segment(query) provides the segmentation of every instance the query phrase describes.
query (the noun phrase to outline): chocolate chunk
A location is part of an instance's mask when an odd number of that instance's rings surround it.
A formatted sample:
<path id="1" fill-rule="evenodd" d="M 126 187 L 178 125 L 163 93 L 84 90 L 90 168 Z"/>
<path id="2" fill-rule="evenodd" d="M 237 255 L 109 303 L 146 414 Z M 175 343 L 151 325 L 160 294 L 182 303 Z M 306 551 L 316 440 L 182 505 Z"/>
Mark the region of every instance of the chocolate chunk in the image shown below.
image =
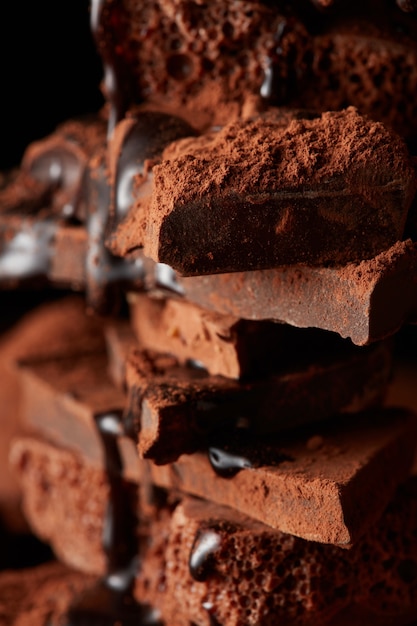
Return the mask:
<path id="1" fill-rule="evenodd" d="M 16 624 L 36 626 L 54 625 L 63 622 L 66 611 L 72 600 L 80 594 L 94 582 L 95 577 L 84 573 L 78 572 L 56 561 L 52 561 L 38 567 L 4 572 L 0 573 L 0 604 L 3 624 Z"/>
<path id="2" fill-rule="evenodd" d="M 390 355 L 386 345 L 381 344 L 366 350 L 347 349 L 345 353 L 329 354 L 320 359 L 300 361 L 289 370 L 285 367 L 263 379 L 241 382 L 219 376 L 211 376 L 197 367 L 180 365 L 174 357 L 136 349 L 129 357 L 126 366 L 126 382 L 129 392 L 129 405 L 126 416 L 129 431 L 137 438 L 140 455 L 165 464 L 185 453 L 189 453 L 222 440 L 223 434 L 238 429 L 243 425 L 252 433 L 271 433 L 295 427 L 302 423 L 324 419 L 336 413 L 362 409 L 379 401 L 384 391 L 390 375 Z"/>
<path id="3" fill-rule="evenodd" d="M 416 615 L 415 598 L 417 578 L 410 578 L 408 582 L 401 578 L 401 570 L 408 566 L 410 572 L 415 566 L 416 541 L 413 534 L 416 514 L 415 506 L 408 503 L 406 499 L 415 497 L 416 481 L 412 478 L 398 494 L 375 528 L 371 529 L 349 550 L 302 540 L 270 529 L 226 507 L 221 507 L 199 500 L 187 499 L 174 511 L 167 551 L 167 584 L 164 605 L 167 622 L 181 611 L 186 612 L 193 623 L 205 623 L 208 614 L 213 615 L 219 624 L 262 623 L 286 623 L 345 625 L 357 623 L 363 626 L 371 624 L 385 625 L 406 624 Z M 206 538 L 205 553 L 199 555 L 201 561 L 207 554 L 205 580 L 196 583 L 189 568 L 190 559 Z M 390 609 L 389 617 L 382 609 L 388 601 Z"/>
<path id="4" fill-rule="evenodd" d="M 415 616 L 416 578 L 411 576 L 417 553 L 415 534 L 416 514 L 416 480 L 409 479 L 398 491 L 387 509 L 373 526 L 349 549 L 306 541 L 271 528 L 230 508 L 187 497 L 178 506 L 157 508 L 148 527 L 142 567 L 137 576 L 135 594 L 137 598 L 151 600 L 159 607 L 167 623 L 203 623 L 209 611 L 220 622 L 236 626 L 250 615 L 257 624 L 262 615 L 283 621 L 302 616 L 304 625 L 349 624 L 348 613 L 365 616 L 363 624 L 408 624 Z M 83 537 L 84 554 L 78 566 L 85 571 L 91 570 L 94 548 L 100 529 L 99 511 L 105 494 L 101 489 L 91 492 L 91 484 L 97 485 L 96 477 L 90 482 L 76 480 L 87 472 L 87 467 L 76 456 L 31 439 L 16 441 L 13 457 L 24 484 L 25 498 L 41 505 L 32 507 L 34 523 L 45 528 L 54 526 L 50 520 L 56 509 L 55 528 L 60 522 L 71 529 L 71 533 L 55 532 L 55 547 L 65 563 L 74 560 L 73 544 L 67 537 L 78 536 L 79 546 Z M 196 583 L 189 568 L 190 558 L 207 533 L 214 539 L 203 581 Z M 380 622 L 379 618 L 387 601 L 390 601 L 390 620 Z M 0 576 L 0 586 L 19 580 L 8 573 Z M 42 595 L 38 577 L 37 598 L 31 598 L 31 606 L 36 606 Z M 49 608 L 53 607 L 58 596 L 49 589 Z M 85 516 L 85 500 L 95 505 Z M 74 494 L 78 492 L 78 498 L 74 503 Z M 340 620 L 339 611 L 346 621 Z"/>
<path id="5" fill-rule="evenodd" d="M 361 113 L 383 123 L 408 139 L 413 139 L 417 137 L 415 93 L 417 86 L 417 51 L 415 21 L 386 7 L 382 12 L 377 2 L 364 18 L 360 16 L 361 7 L 350 11 L 350 19 L 340 18 L 321 31 L 313 40 L 312 62 L 309 74 L 300 93 L 299 105 L 321 110 L 338 110 L 349 105 L 356 106 Z M 395 9 L 395 0 L 390 0 L 392 9 Z M 378 27 L 378 20 L 383 22 L 382 27 Z M 371 56 L 373 63 L 368 63 Z"/>
<path id="6" fill-rule="evenodd" d="M 282 531 L 313 541 L 340 544 L 348 544 L 356 540 L 377 518 L 390 499 L 396 487 L 408 474 L 413 458 L 415 442 L 415 416 L 396 410 L 380 410 L 368 416 L 359 413 L 357 421 L 350 418 L 309 428 L 301 437 L 299 432 L 293 439 L 281 436 L 275 445 L 269 438 L 270 447 L 275 446 L 277 456 L 287 455 L 291 459 L 274 466 L 269 462 L 255 468 L 243 469 L 232 479 L 218 477 L 211 467 L 206 454 L 198 452 L 191 456 L 184 455 L 173 464 L 164 466 L 151 464 L 152 480 L 159 486 L 170 489 L 174 488 L 235 509 Z M 372 498 L 372 508 L 368 505 Z"/>
<path id="7" fill-rule="evenodd" d="M 391 335 L 405 323 L 416 319 L 417 301 L 416 279 L 417 273 L 417 252 L 415 244 L 408 240 L 396 244 L 373 259 L 334 268 L 301 266 L 285 267 L 279 269 L 186 278 L 176 276 L 177 288 L 190 300 L 201 306 L 220 313 L 255 320 L 274 319 L 300 327 L 315 327 L 339 333 L 343 337 L 349 337 L 356 345 L 363 345 Z M 159 273 L 160 284 L 164 279 L 163 273 Z M 170 278 L 168 290 L 172 282 Z"/>
<path id="8" fill-rule="evenodd" d="M 282 39 L 274 70 L 283 94 L 290 93 L 295 76 L 301 79 L 303 68 L 307 65 L 305 57 L 311 48 L 311 39 L 301 21 L 294 18 L 292 11 L 282 6 L 269 6 L 265 3 L 244 0 L 237 6 L 216 0 L 204 6 L 196 2 L 177 2 L 173 4 L 159 0 L 139 6 L 131 1 L 116 6 L 108 0 L 95 2 L 92 14 L 93 28 L 105 71 L 104 89 L 110 106 L 110 130 L 123 118 L 130 104 L 145 101 L 175 109 L 199 128 L 207 128 L 214 124 L 222 124 L 239 116 L 249 95 L 258 95 L 263 82 L 269 59 L 276 51 L 278 44 L 274 39 L 282 24 L 287 22 L 287 16 L 293 18 Z"/>
<path id="9" fill-rule="evenodd" d="M 154 186 L 144 239 L 144 253 L 157 261 L 168 264 L 184 275 L 194 275 L 268 268 L 299 263 L 312 265 L 339 264 L 371 258 L 401 239 L 416 183 L 415 171 L 405 145 L 381 125 L 361 117 L 352 107 L 340 113 L 326 113 L 314 120 L 297 120 L 284 127 L 280 118 L 276 124 L 270 118 L 232 124 L 215 134 L 173 145 L 165 151 L 162 163 L 154 168 Z M 136 245 L 141 244 L 141 233 L 136 236 Z M 135 233 L 132 233 L 132 249 L 135 244 Z"/>
<path id="10" fill-rule="evenodd" d="M 184 300 L 178 300 L 150 297 L 145 294 L 132 293 L 129 298 L 132 329 L 140 346 L 146 349 L 170 352 L 183 363 L 190 361 L 199 361 L 213 376 L 218 374 L 231 378 L 258 378 L 277 369 L 282 369 L 284 362 L 288 369 L 299 364 L 315 358 L 317 354 L 339 349 L 344 350 L 346 345 L 333 336 L 321 331 L 295 329 L 288 325 L 265 321 L 257 322 L 211 312 L 194 305 Z M 128 335 L 124 342 L 133 342 Z"/>
<path id="11" fill-rule="evenodd" d="M 96 417 L 102 414 L 123 410 L 125 402 L 125 394 L 112 385 L 107 372 L 107 360 L 105 352 L 77 355 L 28 363 L 21 367 L 22 403 L 22 421 L 25 426 L 62 446 L 66 446 L 81 453 L 93 464 L 103 463 L 103 448 L 96 426 Z M 124 464 L 126 475 L 136 474 L 136 454 L 135 447 L 129 439 L 124 438 L 122 443 Z"/>

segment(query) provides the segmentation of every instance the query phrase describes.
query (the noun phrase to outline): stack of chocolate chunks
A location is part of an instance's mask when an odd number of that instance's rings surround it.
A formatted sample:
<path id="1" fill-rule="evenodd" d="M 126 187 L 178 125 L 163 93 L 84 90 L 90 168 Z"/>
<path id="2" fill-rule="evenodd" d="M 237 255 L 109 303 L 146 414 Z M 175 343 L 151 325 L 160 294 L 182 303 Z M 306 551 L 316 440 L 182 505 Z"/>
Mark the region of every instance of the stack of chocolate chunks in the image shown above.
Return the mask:
<path id="1" fill-rule="evenodd" d="M 4 376 L 1 391 L 5 441 L 9 441 L 19 415 L 19 431 L 10 444 L 11 467 L 18 480 L 24 515 L 34 534 L 52 547 L 56 560 L 32 569 L 0 574 L 0 606 L 8 624 L 164 624 L 172 626 L 232 626 L 380 624 L 407 625 L 417 620 L 417 483 L 412 473 L 417 439 L 417 418 L 410 409 L 387 405 L 385 399 L 392 377 L 397 332 L 417 320 L 416 167 L 417 15 L 413 1 L 382 3 L 286 2 L 170 0 L 92 0 L 91 29 L 103 62 L 105 107 L 94 116 L 64 123 L 50 137 L 28 146 L 19 170 L 4 174 L 0 191 L 0 277 L 5 311 L 15 294 L 24 294 L 27 311 L 2 338 Z"/>

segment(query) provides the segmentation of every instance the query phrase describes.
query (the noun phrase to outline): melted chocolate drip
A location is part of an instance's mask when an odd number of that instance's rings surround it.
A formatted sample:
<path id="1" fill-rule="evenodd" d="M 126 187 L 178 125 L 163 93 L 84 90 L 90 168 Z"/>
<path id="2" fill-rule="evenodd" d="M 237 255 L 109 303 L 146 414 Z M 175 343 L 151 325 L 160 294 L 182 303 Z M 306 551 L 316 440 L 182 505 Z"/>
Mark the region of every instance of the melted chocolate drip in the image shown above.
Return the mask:
<path id="1" fill-rule="evenodd" d="M 210 463 L 216 474 L 224 478 L 231 478 L 243 469 L 252 468 L 253 466 L 250 460 L 245 457 L 214 447 L 210 447 L 208 450 L 208 455 Z"/>
<path id="2" fill-rule="evenodd" d="M 157 263 L 155 266 L 154 276 L 155 274 L 155 282 L 157 286 L 177 294 L 183 296 L 185 295 L 185 291 L 178 281 L 176 274 L 173 268 L 167 264 Z"/>
<path id="3" fill-rule="evenodd" d="M 106 472 L 109 484 L 109 503 L 105 521 L 103 537 L 103 546 L 107 559 L 107 572 L 105 577 L 83 595 L 79 599 L 68 611 L 66 626 L 113 626 L 117 623 L 121 626 L 161 626 L 156 614 L 149 606 L 137 603 L 133 595 L 134 580 L 137 567 L 136 557 L 138 546 L 136 532 L 137 520 L 131 508 L 132 494 L 122 476 L 123 465 L 116 438 L 123 434 L 120 413 L 111 413 L 98 416 L 96 420 L 97 426 L 103 445 Z"/>
<path id="4" fill-rule="evenodd" d="M 282 75 L 283 70 L 288 64 L 288 52 L 285 60 L 283 57 L 284 53 L 283 46 L 284 39 L 291 30 L 291 26 L 292 22 L 291 18 L 282 18 L 278 25 L 274 40 L 274 45 L 269 54 L 264 71 L 264 80 L 261 86 L 260 93 L 261 97 L 265 100 L 268 105 L 274 105 L 278 106 L 287 103 L 291 96 L 297 90 L 297 79 L 296 70 L 289 67 L 285 71 L 286 76 Z"/>
<path id="5" fill-rule="evenodd" d="M 57 147 L 47 149 L 36 157 L 29 165 L 29 172 L 34 179 L 46 184 L 52 189 L 65 189 L 68 193 L 68 198 L 61 210 L 62 217 L 67 220 L 73 220 L 76 216 L 76 210 L 78 203 L 78 196 L 80 192 L 80 187 L 84 171 L 84 164 L 80 162 L 76 155 L 63 146 Z"/>
<path id="6" fill-rule="evenodd" d="M 129 76 L 128 66 L 129 64 L 128 51 L 120 45 L 121 42 L 130 40 L 126 34 L 127 25 L 123 19 L 123 8 L 121 3 L 116 0 L 91 0 L 91 27 L 98 51 L 102 59 L 104 70 L 104 84 L 106 95 L 110 104 L 110 111 L 108 125 L 108 136 L 112 133 L 115 126 L 124 116 L 130 103 L 134 100 L 132 93 L 132 83 Z"/>
<path id="7" fill-rule="evenodd" d="M 105 242 L 110 201 L 110 191 L 104 163 L 96 168 L 87 170 L 85 178 L 83 196 L 86 203 L 86 218 L 88 238 L 88 247 L 86 263 L 87 285 L 87 298 L 89 305 L 98 313 L 108 313 L 110 307 L 114 312 L 120 307 L 122 288 L 127 285 L 138 288 L 143 287 L 144 275 L 142 259 L 119 258 L 112 255 L 106 247 Z"/>
<path id="8" fill-rule="evenodd" d="M 197 533 L 192 548 L 189 559 L 189 569 L 190 573 L 194 579 L 199 582 L 204 582 L 209 577 L 213 570 L 214 560 L 214 556 L 218 550 L 221 544 L 221 536 L 215 529 L 207 528 Z"/>
<path id="9" fill-rule="evenodd" d="M 211 435 L 211 444 L 208 448 L 208 456 L 210 463 L 216 474 L 224 478 L 231 478 L 243 469 L 255 468 L 266 466 L 277 466 L 284 462 L 290 462 L 294 460 L 291 456 L 282 451 L 278 446 L 278 442 L 272 435 L 265 439 L 256 434 L 254 439 L 254 434 L 244 418 L 236 420 L 234 428 L 230 431 L 224 428 L 221 433 L 214 431 Z"/>
<path id="10" fill-rule="evenodd" d="M 116 217 L 116 223 L 125 217 L 133 203 L 133 182 L 136 175 L 146 175 L 146 161 L 151 162 L 160 157 L 165 147 L 175 140 L 189 136 L 195 136 L 196 131 L 187 123 L 179 117 L 157 112 L 143 112 L 135 119 L 135 123 L 131 126 L 125 136 L 118 161 L 115 184 L 115 197 L 114 202 Z M 149 188 L 150 178 L 137 190 L 142 196 L 150 192 Z"/>
<path id="11" fill-rule="evenodd" d="M 23 279 L 41 276 L 46 276 L 50 268 L 53 251 L 53 243 L 56 231 L 56 223 L 50 219 L 46 219 L 35 223 L 23 222 L 20 228 L 11 237 L 3 237 L 3 244 L 0 250 L 0 280 L 10 280 Z"/>

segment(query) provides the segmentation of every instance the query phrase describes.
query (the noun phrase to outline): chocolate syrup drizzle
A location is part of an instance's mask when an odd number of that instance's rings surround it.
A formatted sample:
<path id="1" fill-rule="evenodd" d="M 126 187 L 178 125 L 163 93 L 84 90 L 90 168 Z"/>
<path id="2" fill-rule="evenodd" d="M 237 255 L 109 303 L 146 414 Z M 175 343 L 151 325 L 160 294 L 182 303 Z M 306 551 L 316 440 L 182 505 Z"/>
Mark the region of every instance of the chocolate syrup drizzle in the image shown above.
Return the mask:
<path id="1" fill-rule="evenodd" d="M 109 499 L 104 526 L 103 539 L 103 546 L 107 559 L 107 571 L 104 577 L 92 588 L 86 591 L 68 610 L 66 626 L 138 626 L 163 626 L 156 613 L 149 605 L 139 604 L 132 595 L 135 577 L 138 567 L 137 557 L 138 551 L 138 541 L 136 530 L 138 521 L 132 509 L 135 490 L 127 485 L 122 476 L 123 466 L 117 439 L 124 434 L 120 412 L 101 414 L 96 419 L 97 429 L 102 441 L 105 460 L 105 468 L 109 486 Z"/>
<path id="2" fill-rule="evenodd" d="M 218 550 L 221 544 L 221 535 L 214 529 L 208 528 L 197 532 L 192 548 L 189 559 L 189 570 L 195 581 L 204 582 L 212 572 L 214 560 L 214 556 Z"/>
<path id="3" fill-rule="evenodd" d="M 217 447 L 209 447 L 208 452 L 208 456 L 211 466 L 216 473 L 223 478 L 231 478 L 243 469 L 253 468 L 253 465 L 249 459 L 245 457 L 225 450 Z"/>
<path id="4" fill-rule="evenodd" d="M 116 0 L 111 1 L 105 0 L 91 0 L 91 12 L 90 23 L 97 48 L 102 60 L 104 71 L 104 80 L 105 94 L 110 106 L 110 110 L 108 126 L 108 135 L 111 135 L 117 123 L 124 117 L 129 105 L 134 101 L 132 83 L 129 74 L 127 59 L 127 50 L 123 49 L 119 42 L 128 41 L 126 30 L 127 26 L 123 20 L 121 3 Z"/>
<path id="5" fill-rule="evenodd" d="M 190 554 L 188 566 L 191 576 L 198 582 L 205 582 L 209 576 L 214 573 L 215 557 L 221 547 L 222 537 L 217 528 L 208 525 L 206 528 L 201 528 L 197 531 Z M 209 602 L 203 602 L 202 607 L 208 613 L 210 626 L 221 626 L 213 614 L 214 606 Z"/>
<path id="6" fill-rule="evenodd" d="M 86 223 L 88 238 L 88 246 L 86 264 L 87 290 L 87 302 L 97 313 L 108 313 L 110 306 L 114 311 L 119 308 L 122 288 L 127 285 L 138 288 L 143 287 L 144 275 L 143 261 L 139 258 L 117 258 L 106 248 L 105 243 L 108 220 L 111 192 L 107 176 L 105 164 L 101 163 L 97 168 L 88 168 L 85 175 L 83 196 L 86 201 Z"/>
<path id="7" fill-rule="evenodd" d="M 145 175 L 145 183 L 138 188 L 136 197 L 149 193 L 149 183 L 151 179 L 151 172 L 146 170 L 147 163 L 151 164 L 160 157 L 165 147 L 177 139 L 196 135 L 196 130 L 179 117 L 159 112 L 142 112 L 135 119 L 124 138 L 117 164 L 114 188 L 114 211 L 117 224 L 127 215 L 134 201 L 133 190 L 134 177 L 138 175 Z"/>

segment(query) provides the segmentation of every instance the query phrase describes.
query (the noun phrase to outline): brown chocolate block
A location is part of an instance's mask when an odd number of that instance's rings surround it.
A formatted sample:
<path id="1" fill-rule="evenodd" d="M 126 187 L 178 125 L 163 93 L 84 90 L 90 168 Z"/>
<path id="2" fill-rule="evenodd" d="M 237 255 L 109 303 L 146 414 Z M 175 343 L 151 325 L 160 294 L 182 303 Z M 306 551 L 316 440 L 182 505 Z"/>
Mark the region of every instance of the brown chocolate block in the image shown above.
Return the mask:
<path id="1" fill-rule="evenodd" d="M 66 450 L 32 439 L 21 438 L 13 444 L 11 452 L 11 463 L 16 472 L 22 487 L 24 512 L 33 530 L 37 536 L 51 544 L 57 557 L 70 566 L 85 572 L 96 574 L 105 574 L 106 559 L 102 546 L 102 536 L 108 496 L 108 485 L 103 467 L 100 469 L 83 461 L 82 457 Z"/>
<path id="2" fill-rule="evenodd" d="M 85 353 L 104 348 L 103 333 L 100 322 L 84 315 L 85 304 L 82 298 L 75 296 L 62 298 L 53 302 L 46 302 L 29 312 L 30 306 L 37 302 L 28 292 L 21 296 L 15 292 L 8 296 L 2 294 L 2 322 L 5 323 L 6 314 L 10 314 L 15 324 L 0 336 L 0 423 L 1 427 L 0 448 L 0 508 L 2 520 L 14 527 L 22 526 L 23 522 L 19 515 L 19 503 L 20 491 L 7 462 L 10 440 L 23 429 L 20 420 L 21 398 L 21 389 L 16 369 L 18 362 L 36 357 L 40 359 L 74 354 L 78 352 Z"/>
<path id="3" fill-rule="evenodd" d="M 324 541 L 347 543 L 355 538 L 389 498 L 394 485 L 408 473 L 415 444 L 412 420 L 382 411 L 378 426 L 358 425 L 353 416 L 346 417 L 350 427 L 340 418 L 331 426 L 320 425 L 301 441 L 291 441 L 288 436 L 281 435 L 276 445 L 270 436 L 268 446 L 273 456 L 273 464 L 244 470 L 233 479 L 222 479 L 217 476 L 203 453 L 180 457 L 178 462 L 166 469 L 138 461 L 133 442 L 125 437 L 119 441 L 125 479 L 135 482 L 143 480 L 151 469 L 152 479 L 161 486 L 183 490 L 234 506 L 255 516 L 252 504 L 256 502 L 256 514 L 265 522 L 288 531 Z M 115 403 L 121 394 L 112 388 L 96 355 L 81 360 L 81 366 L 75 367 L 76 359 L 65 359 L 40 363 L 24 369 L 25 417 L 34 430 L 50 441 L 74 451 L 93 467 L 103 467 L 103 456 L 94 420 L 95 411 L 110 412 L 120 407 Z M 374 504 L 370 511 L 363 501 L 372 497 Z M 85 381 L 98 379 L 94 385 Z M 77 397 L 71 397 L 71 391 L 76 393 Z M 294 461 L 282 461 L 291 457 Z"/>
<path id="4" fill-rule="evenodd" d="M 106 413 L 122 412 L 125 405 L 125 394 L 113 385 L 109 377 L 106 352 L 39 361 L 26 364 L 21 368 L 22 402 L 22 420 L 26 428 L 38 433 L 57 444 L 77 451 L 93 464 L 103 464 L 103 447 L 96 423 L 96 417 Z M 133 443 L 126 437 L 120 442 L 126 475 L 137 476 L 137 454 Z"/>
<path id="5" fill-rule="evenodd" d="M 258 110 L 271 104 L 312 107 L 312 101 L 321 112 L 351 105 L 410 137 L 417 136 L 415 97 L 417 79 L 415 70 L 417 57 L 414 20 L 395 8 L 395 0 L 363 2 L 336 1 L 325 16 L 309 9 L 305 2 L 295 2 L 288 6 L 269 2 L 242 0 L 239 5 L 213 0 L 206 6 L 196 1 L 178 0 L 146 0 L 138 7 L 136 0 L 129 0 L 118 6 L 107 0 L 100 5 L 98 36 L 99 49 L 107 67 L 112 69 L 113 93 L 106 93 L 116 118 L 121 120 L 130 104 L 146 101 L 153 106 L 170 107 L 201 128 L 224 124 L 243 115 L 248 102 L 257 101 Z M 415 8 L 415 0 L 398 0 L 398 6 Z M 345 28 L 345 16 L 360 28 Z M 331 4 L 333 0 L 312 0 L 321 6 Z"/>
<path id="6" fill-rule="evenodd" d="M 293 120 L 286 126 L 271 116 L 229 124 L 219 132 L 175 142 L 165 150 L 162 162 L 153 169 L 153 192 L 144 235 L 132 233 L 132 248 L 143 244 L 145 254 L 156 261 L 168 264 L 185 276 L 271 268 L 300 263 L 309 265 L 340 264 L 372 258 L 402 238 L 406 219 L 416 188 L 416 172 L 404 142 L 381 125 L 360 116 L 353 107 L 340 112 L 329 112 L 313 119 Z"/>
<path id="7" fill-rule="evenodd" d="M 121 120 L 131 104 L 145 101 L 172 106 L 194 125 L 204 128 L 224 123 L 239 116 L 249 95 L 258 95 L 267 74 L 284 101 L 294 94 L 294 81 L 298 83 L 306 66 L 306 56 L 311 47 L 311 40 L 303 24 L 292 15 L 286 20 L 287 9 L 248 0 L 243 0 L 238 6 L 216 0 L 205 6 L 197 2 L 154 0 L 145 0 L 139 7 L 134 0 L 129 0 L 118 6 L 107 0 L 101 3 L 95 17 L 95 32 L 98 48 L 111 76 L 112 92 L 106 89 L 105 94 L 111 106 L 110 120 Z"/>
<path id="8" fill-rule="evenodd" d="M 287 369 L 284 359 L 281 368 L 265 378 L 239 381 L 219 376 L 208 375 L 203 369 L 182 365 L 171 355 L 136 349 L 129 355 L 126 367 L 126 382 L 129 393 L 129 406 L 126 416 L 128 427 L 137 438 L 140 456 L 152 459 L 157 463 L 166 463 L 174 460 L 184 453 L 191 453 L 210 444 L 236 428 L 243 427 L 252 433 L 274 433 L 294 428 L 306 422 L 319 421 L 340 413 L 349 413 L 372 406 L 381 401 L 390 377 L 391 365 L 390 347 L 385 344 L 379 344 L 364 350 L 347 345 L 338 353 L 329 352 L 326 356 L 300 360 Z"/>
<path id="9" fill-rule="evenodd" d="M 129 353 L 134 349 L 138 347 L 137 341 L 134 334 L 129 321 L 124 319 L 115 318 L 108 321 L 106 324 L 105 336 L 108 356 L 108 370 L 111 378 L 114 385 L 120 389 L 125 390 L 126 386 L 126 364 Z"/>
<path id="10" fill-rule="evenodd" d="M 409 572 L 414 571 L 417 553 L 415 534 L 416 508 L 416 479 L 406 483 L 377 523 L 349 550 L 307 541 L 275 531 L 228 508 L 188 498 L 173 513 L 166 555 L 166 588 L 161 600 L 162 610 L 167 623 L 181 623 L 177 615 L 186 615 L 193 624 L 208 624 L 209 614 L 215 623 L 232 625 L 253 624 L 268 626 L 279 624 L 351 626 L 355 624 L 366 626 L 409 624 L 417 617 L 417 579 Z"/>
<path id="11" fill-rule="evenodd" d="M 261 626 L 273 626 L 279 616 L 280 623 L 308 626 L 350 624 L 338 620 L 339 612 L 353 611 L 371 618 L 369 623 L 387 626 L 406 624 L 415 614 L 416 578 L 409 576 L 415 562 L 417 550 L 415 535 L 416 511 L 416 484 L 414 479 L 404 485 L 377 523 L 350 549 L 307 541 L 275 530 L 230 508 L 190 498 L 176 506 L 158 505 L 147 528 L 147 537 L 135 589 L 137 599 L 151 601 L 161 612 L 167 624 L 184 626 L 190 623 L 208 624 L 209 614 L 219 623 L 237 626 L 243 618 Z M 102 489 L 95 489 L 100 472 L 84 466 L 74 455 L 45 443 L 23 438 L 15 443 L 13 454 L 16 465 L 20 472 L 28 502 L 40 505 L 32 507 L 33 523 L 52 532 L 56 551 L 65 562 L 73 562 L 76 548 L 82 557 L 77 566 L 91 572 L 100 534 L 100 511 L 104 509 L 106 494 Z M 85 500 L 90 505 L 89 516 L 85 515 Z M 68 528 L 69 536 L 61 531 Z M 74 547 L 74 536 L 79 545 Z"/>
<path id="12" fill-rule="evenodd" d="M 416 319 L 417 305 L 417 249 L 415 244 L 408 240 L 396 244 L 373 259 L 336 268 L 299 266 L 278 268 L 278 269 L 207 276 L 172 279 L 172 272 L 159 272 L 163 284 L 185 294 L 188 299 L 201 306 L 220 313 L 253 320 L 276 319 L 298 327 L 314 327 L 337 332 L 343 337 L 350 337 L 355 344 L 362 345 L 391 335 L 405 323 Z"/>
<path id="13" fill-rule="evenodd" d="M 350 418 L 309 428 L 302 437 L 299 433 L 291 439 L 282 435 L 274 447 L 270 437 L 270 460 L 258 466 L 241 469 L 233 478 L 222 478 L 212 469 L 207 453 L 196 453 L 191 456 L 184 455 L 174 464 L 162 466 L 151 464 L 152 479 L 156 485 L 170 489 L 174 488 L 235 509 L 282 531 L 313 541 L 346 545 L 356 540 L 376 520 L 391 498 L 396 487 L 408 475 L 413 459 L 416 439 L 415 416 L 405 412 L 381 409 L 372 415 L 361 414 L 356 420 Z M 279 461 L 276 465 L 271 463 L 274 459 Z"/>
<path id="14" fill-rule="evenodd" d="M 33 568 L 0 573 L 0 613 L 2 626 L 57 626 L 64 623 L 66 612 L 71 603 L 84 591 L 95 582 L 96 578 L 83 573 L 77 572 L 56 561 Z"/>
<path id="15" fill-rule="evenodd" d="M 417 84 L 417 54 L 415 18 L 406 18 L 395 11 L 395 0 L 391 0 L 383 6 L 377 2 L 369 3 L 372 8 L 365 17 L 361 16 L 365 3 L 350 11 L 350 20 L 343 17 L 336 16 L 313 40 L 312 61 L 309 74 L 300 91 L 299 104 L 320 110 L 337 110 L 350 104 L 356 106 L 360 112 L 382 122 L 407 138 L 417 138 L 417 129 L 415 118 L 417 111 L 414 96 Z M 349 13 L 349 2 L 344 2 L 343 10 Z M 383 22 L 383 27 L 378 27 L 378 21 Z"/>
<path id="16" fill-rule="evenodd" d="M 142 348 L 171 353 L 183 363 L 192 360 L 200 362 L 211 374 L 225 376 L 231 378 L 254 377 L 258 378 L 267 373 L 282 368 L 284 363 L 288 369 L 310 355 L 312 359 L 316 354 L 340 349 L 343 351 L 346 347 L 337 337 L 321 331 L 295 329 L 289 325 L 263 321 L 254 321 L 237 318 L 231 315 L 223 315 L 203 309 L 184 300 L 151 297 L 137 293 L 129 296 L 131 324 L 137 340 Z"/>

